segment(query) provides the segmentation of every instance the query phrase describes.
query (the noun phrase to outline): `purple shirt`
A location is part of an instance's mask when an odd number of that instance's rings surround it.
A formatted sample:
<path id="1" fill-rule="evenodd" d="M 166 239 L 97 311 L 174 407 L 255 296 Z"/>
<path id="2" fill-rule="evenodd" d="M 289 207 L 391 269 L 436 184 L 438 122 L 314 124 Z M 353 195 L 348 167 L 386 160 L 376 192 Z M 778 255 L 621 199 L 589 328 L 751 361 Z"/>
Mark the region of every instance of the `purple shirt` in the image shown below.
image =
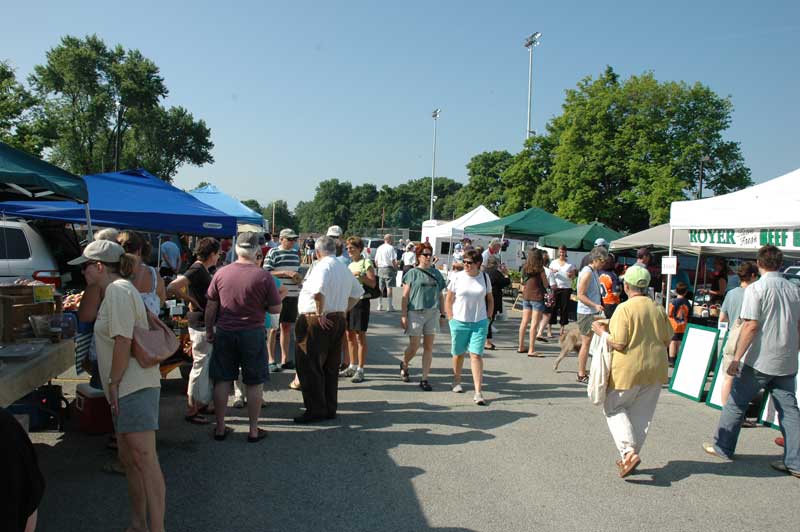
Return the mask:
<path id="1" fill-rule="evenodd" d="M 279 305 L 281 301 L 279 293 L 272 275 L 254 264 L 232 263 L 218 270 L 212 279 L 207 292 L 208 300 L 218 301 L 220 305 L 217 317 L 216 326 L 226 331 L 239 331 L 264 327 L 266 308 L 270 306 Z"/>

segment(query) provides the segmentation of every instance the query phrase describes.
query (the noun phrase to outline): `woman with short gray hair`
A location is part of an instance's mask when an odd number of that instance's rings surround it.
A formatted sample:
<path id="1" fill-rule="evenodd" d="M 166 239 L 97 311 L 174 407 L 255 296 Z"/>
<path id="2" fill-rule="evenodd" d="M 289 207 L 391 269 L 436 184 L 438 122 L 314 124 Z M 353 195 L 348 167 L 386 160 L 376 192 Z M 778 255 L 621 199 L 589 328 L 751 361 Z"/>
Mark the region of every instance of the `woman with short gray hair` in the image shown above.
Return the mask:
<path id="1" fill-rule="evenodd" d="M 604 308 L 602 302 L 601 284 L 598 273 L 608 258 L 608 252 L 603 246 L 595 246 L 589 254 L 589 264 L 582 269 L 578 278 L 577 295 L 578 299 L 577 310 L 577 320 L 581 337 L 581 346 L 578 357 L 578 368 L 577 381 L 584 384 L 588 383 L 588 376 L 586 369 L 589 347 L 592 337 L 592 324 L 598 313 L 604 317 Z"/>

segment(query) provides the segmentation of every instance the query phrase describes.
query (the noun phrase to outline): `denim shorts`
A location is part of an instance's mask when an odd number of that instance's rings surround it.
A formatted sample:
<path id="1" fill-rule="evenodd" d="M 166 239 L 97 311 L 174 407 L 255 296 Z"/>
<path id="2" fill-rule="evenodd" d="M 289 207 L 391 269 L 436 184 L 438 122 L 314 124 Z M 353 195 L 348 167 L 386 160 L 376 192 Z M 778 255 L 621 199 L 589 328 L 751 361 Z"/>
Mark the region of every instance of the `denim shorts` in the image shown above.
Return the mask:
<path id="1" fill-rule="evenodd" d="M 127 433 L 155 431 L 159 429 L 159 413 L 160 387 L 151 387 L 142 389 L 119 398 L 119 415 L 113 416 L 115 431 L 122 434 Z"/>
<path id="2" fill-rule="evenodd" d="M 527 300 L 523 300 L 522 303 L 523 310 L 529 310 L 541 312 L 544 312 L 546 309 L 544 301 Z"/>
<path id="3" fill-rule="evenodd" d="M 264 327 L 237 331 L 227 331 L 217 328 L 215 334 L 210 365 L 210 378 L 216 382 L 237 381 L 241 367 L 243 384 L 254 385 L 262 384 L 268 380 L 268 368 Z"/>
<path id="4" fill-rule="evenodd" d="M 477 322 L 464 322 L 453 319 L 449 321 L 451 340 L 451 352 L 453 356 L 458 356 L 462 355 L 466 352 L 480 356 L 483 355 L 486 340 L 488 332 L 488 318 Z"/>

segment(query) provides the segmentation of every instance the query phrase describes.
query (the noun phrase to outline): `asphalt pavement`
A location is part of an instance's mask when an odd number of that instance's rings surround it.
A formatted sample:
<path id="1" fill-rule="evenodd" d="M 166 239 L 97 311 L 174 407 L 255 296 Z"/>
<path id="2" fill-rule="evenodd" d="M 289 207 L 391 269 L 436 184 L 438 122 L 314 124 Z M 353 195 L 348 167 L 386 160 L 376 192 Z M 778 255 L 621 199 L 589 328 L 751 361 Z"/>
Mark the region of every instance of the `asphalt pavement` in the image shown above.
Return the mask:
<path id="1" fill-rule="evenodd" d="M 600 408 L 589 403 L 584 386 L 576 382 L 576 357 L 567 358 L 556 373 L 552 369 L 557 343 L 537 346 L 547 357 L 535 360 L 516 352 L 517 312 L 497 324 L 496 351 L 486 351 L 484 387 L 487 406 L 473 405 L 469 365 L 465 365 L 463 394 L 452 393 L 448 334 L 437 335 L 431 381 L 433 392 L 419 389 L 420 359 L 412 361 L 411 383 L 400 382 L 398 363 L 407 341 L 399 331 L 399 313 L 376 312 L 374 304 L 369 333 L 369 354 L 365 383 L 355 384 L 340 378 L 339 418 L 316 425 L 296 426 L 291 418 L 301 413 L 301 393 L 288 389 L 291 373 L 274 374 L 265 395 L 268 404 L 262 411 L 262 424 L 270 436 L 257 444 L 246 443 L 247 423 L 245 410 L 228 409 L 229 422 L 236 430 L 224 443 L 212 440 L 210 426 L 194 426 L 183 420 L 185 382 L 176 371 L 163 381 L 158 449 L 167 487 L 167 530 L 172 531 L 516 531 L 553 530 L 576 531 L 796 530 L 800 480 L 772 470 L 767 463 L 781 455 L 773 440 L 779 433 L 771 428 L 743 429 L 735 462 L 723 462 L 704 454 L 700 446 L 714 431 L 720 412 L 668 392 L 664 387 L 637 473 L 624 480 L 617 477 L 615 461 L 618 457 Z M 39 513 L 39 531 L 124 531 L 129 519 L 125 478 L 101 471 L 114 454 L 105 448 L 107 437 L 85 435 L 70 426 L 66 433 L 42 432 L 32 434 L 48 486 Z M 61 382 L 70 394 L 78 377 L 67 374 Z"/>

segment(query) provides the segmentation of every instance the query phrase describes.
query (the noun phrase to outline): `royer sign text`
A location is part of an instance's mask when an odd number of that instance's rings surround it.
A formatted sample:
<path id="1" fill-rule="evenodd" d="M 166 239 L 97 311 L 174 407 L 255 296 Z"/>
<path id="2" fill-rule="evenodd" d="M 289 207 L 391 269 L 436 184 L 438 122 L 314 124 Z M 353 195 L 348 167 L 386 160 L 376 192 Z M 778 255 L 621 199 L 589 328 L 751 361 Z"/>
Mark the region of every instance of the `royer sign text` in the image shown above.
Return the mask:
<path id="1" fill-rule="evenodd" d="M 773 245 L 782 249 L 800 249 L 800 229 L 770 229 L 750 230 L 728 229 L 689 229 L 689 244 L 693 246 L 745 248 L 758 248 L 764 245 Z"/>

